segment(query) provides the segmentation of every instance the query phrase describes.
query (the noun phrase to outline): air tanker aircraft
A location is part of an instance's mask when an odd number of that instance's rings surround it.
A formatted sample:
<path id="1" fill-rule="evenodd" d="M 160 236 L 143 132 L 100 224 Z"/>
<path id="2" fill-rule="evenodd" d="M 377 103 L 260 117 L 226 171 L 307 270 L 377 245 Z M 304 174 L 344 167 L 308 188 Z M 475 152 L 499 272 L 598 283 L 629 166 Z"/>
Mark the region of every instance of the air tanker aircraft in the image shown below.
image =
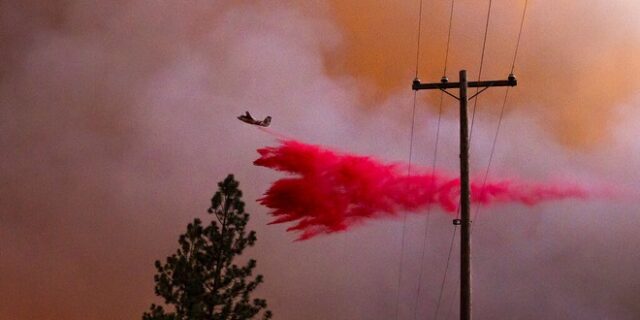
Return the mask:
<path id="1" fill-rule="evenodd" d="M 244 122 L 249 124 L 254 125 L 265 127 L 269 127 L 271 120 L 271 116 L 267 116 L 264 120 L 257 120 L 252 117 L 248 111 L 245 114 L 238 116 L 238 119 Z"/>

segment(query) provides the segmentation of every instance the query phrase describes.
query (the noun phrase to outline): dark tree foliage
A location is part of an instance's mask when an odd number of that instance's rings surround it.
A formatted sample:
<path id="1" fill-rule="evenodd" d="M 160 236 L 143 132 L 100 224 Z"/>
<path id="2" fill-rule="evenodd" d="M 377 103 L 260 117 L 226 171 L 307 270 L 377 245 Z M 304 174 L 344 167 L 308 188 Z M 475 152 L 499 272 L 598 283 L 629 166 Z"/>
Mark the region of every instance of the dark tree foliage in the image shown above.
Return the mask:
<path id="1" fill-rule="evenodd" d="M 165 304 L 173 306 L 174 312 L 167 311 L 161 306 L 152 304 L 149 312 L 143 313 L 143 320 L 233 320 L 254 319 L 262 312 L 262 319 L 271 319 L 272 312 L 266 309 L 267 305 L 265 299 L 251 299 L 250 295 L 263 280 L 261 274 L 251 279 L 253 270 L 256 266 L 256 261 L 251 259 L 243 267 L 232 263 L 235 257 L 241 255 L 245 248 L 253 246 L 256 241 L 255 231 L 244 231 L 250 215 L 244 211 L 244 203 L 241 199 L 242 194 L 232 174 L 225 179 L 218 184 L 219 189 L 213 197 L 208 212 L 216 218 L 207 226 L 203 226 L 202 221 L 197 218 L 187 226 L 187 231 L 179 237 L 180 248 L 163 263 L 156 261 L 155 266 L 158 272 L 154 277 L 156 294 L 164 298 Z"/>

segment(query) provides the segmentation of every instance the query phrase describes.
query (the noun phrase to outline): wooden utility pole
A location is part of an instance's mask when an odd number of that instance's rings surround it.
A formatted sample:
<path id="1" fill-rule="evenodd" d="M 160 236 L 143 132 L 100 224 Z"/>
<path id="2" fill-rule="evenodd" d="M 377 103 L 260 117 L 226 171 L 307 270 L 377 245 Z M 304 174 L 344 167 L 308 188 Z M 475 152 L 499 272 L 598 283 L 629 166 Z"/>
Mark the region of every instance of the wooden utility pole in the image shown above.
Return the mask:
<path id="1" fill-rule="evenodd" d="M 471 320 L 471 258 L 470 254 L 471 250 L 470 227 L 470 193 L 469 170 L 469 139 L 467 97 L 467 85 L 466 70 L 461 70 L 459 75 L 460 81 L 459 93 L 460 109 L 460 174 L 461 180 L 460 189 L 461 226 L 460 233 L 461 245 L 460 282 L 461 287 L 460 306 L 460 319 Z"/>
<path id="2" fill-rule="evenodd" d="M 459 71 L 459 82 L 455 83 L 449 83 L 447 78 L 443 77 L 439 83 L 429 83 L 423 84 L 417 78 L 413 81 L 412 88 L 414 91 L 429 89 L 438 89 L 460 101 L 460 177 L 461 181 L 460 202 L 460 218 L 453 221 L 454 225 L 461 225 L 461 231 L 460 235 L 461 239 L 460 288 L 460 320 L 471 320 L 471 241 L 470 196 L 469 167 L 469 138 L 468 111 L 467 107 L 468 101 L 474 98 L 479 94 L 490 87 L 505 86 L 517 86 L 517 81 L 514 75 L 510 74 L 507 80 L 484 81 L 470 82 L 467 81 L 466 70 Z M 469 98 L 467 96 L 467 87 L 473 87 L 482 88 L 474 95 Z M 459 96 L 456 96 L 445 90 L 449 88 L 459 88 Z"/>

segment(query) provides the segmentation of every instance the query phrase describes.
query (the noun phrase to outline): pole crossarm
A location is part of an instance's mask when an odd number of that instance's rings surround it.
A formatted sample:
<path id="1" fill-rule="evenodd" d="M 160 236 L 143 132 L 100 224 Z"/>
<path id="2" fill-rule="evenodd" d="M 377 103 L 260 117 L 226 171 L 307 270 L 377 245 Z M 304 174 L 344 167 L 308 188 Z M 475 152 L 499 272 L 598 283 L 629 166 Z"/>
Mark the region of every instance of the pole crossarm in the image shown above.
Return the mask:
<path id="1" fill-rule="evenodd" d="M 419 91 L 417 90 L 439 89 L 443 90 L 453 88 L 460 88 L 460 82 L 448 82 L 445 77 L 441 82 L 431 83 L 421 83 L 419 79 L 416 78 L 412 84 L 412 90 Z M 483 88 L 505 86 L 517 86 L 517 80 L 514 74 L 510 74 L 506 80 L 473 81 L 467 83 L 467 87 L 479 87 Z"/>

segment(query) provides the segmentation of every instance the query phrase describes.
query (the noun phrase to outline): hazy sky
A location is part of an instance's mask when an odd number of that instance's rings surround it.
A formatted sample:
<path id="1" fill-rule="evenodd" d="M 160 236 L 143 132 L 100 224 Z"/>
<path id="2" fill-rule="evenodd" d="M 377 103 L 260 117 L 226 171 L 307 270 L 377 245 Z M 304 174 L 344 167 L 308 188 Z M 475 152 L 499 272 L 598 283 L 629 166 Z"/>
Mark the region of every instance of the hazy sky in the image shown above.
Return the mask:
<path id="1" fill-rule="evenodd" d="M 257 116 L 273 115 L 272 128 L 289 136 L 390 161 L 408 161 L 412 95 L 410 84 L 415 74 L 418 1 L 68 1 L 0 1 L 0 225 L 0 314 L 7 319 L 136 319 L 153 303 L 162 302 L 153 294 L 153 262 L 172 253 L 187 223 L 195 217 L 205 217 L 211 195 L 227 173 L 236 173 L 252 216 L 251 227 L 258 231 L 258 244 L 245 254 L 255 258 L 265 281 L 257 294 L 267 299 L 276 319 L 394 319 L 402 230 L 401 219 L 370 222 L 348 232 L 297 243 L 282 225 L 268 226 L 267 210 L 254 202 L 280 174 L 252 165 L 257 148 L 277 143 L 273 138 L 234 119 L 247 109 Z M 570 181 L 586 185 L 610 185 L 635 192 L 640 186 L 640 109 L 640 29 L 638 1 L 530 1 L 515 69 L 520 84 L 511 91 L 490 173 L 495 178 L 515 177 L 535 182 Z M 474 224 L 474 310 L 476 319 L 640 319 L 640 252 L 638 200 L 626 199 L 554 202 L 531 208 L 514 204 L 482 209 Z M 426 214 L 420 211 L 408 217 L 399 306 L 401 319 L 433 318 L 453 228 L 450 217 L 434 209 L 430 214 L 420 298 L 416 300 Z M 463 67 L 473 80 L 477 77 L 488 1 L 457 0 L 455 5 L 448 70 L 451 81 Z M 482 79 L 505 78 L 510 70 L 524 1 L 494 0 L 492 9 Z M 438 81 L 443 72 L 450 1 L 425 1 L 418 75 L 424 81 Z M 481 94 L 472 139 L 472 175 L 480 177 L 485 171 L 505 89 L 496 88 Z M 432 163 L 439 94 L 419 92 L 413 160 L 424 167 Z M 445 98 L 437 167 L 455 174 L 457 168 L 457 118 L 455 101 Z M 456 317 L 457 250 L 455 246 L 439 320 Z"/>

